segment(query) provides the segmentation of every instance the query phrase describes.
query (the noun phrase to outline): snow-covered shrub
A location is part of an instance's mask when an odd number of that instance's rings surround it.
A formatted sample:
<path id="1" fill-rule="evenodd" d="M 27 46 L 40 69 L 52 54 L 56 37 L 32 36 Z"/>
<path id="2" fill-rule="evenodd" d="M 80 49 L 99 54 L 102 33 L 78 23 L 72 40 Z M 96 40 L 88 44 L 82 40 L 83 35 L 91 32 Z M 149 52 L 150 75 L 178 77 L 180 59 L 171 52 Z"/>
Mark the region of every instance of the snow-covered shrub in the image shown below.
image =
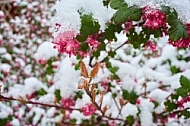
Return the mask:
<path id="1" fill-rule="evenodd" d="M 190 66 L 189 62 L 190 58 L 190 19 L 189 0 L 181 2 L 175 0 L 171 1 L 158 0 L 154 1 L 138 0 L 58 0 L 53 7 L 57 12 L 50 11 L 49 4 L 40 4 L 36 1 L 23 4 L 28 10 L 22 9 L 20 13 L 24 16 L 17 17 L 9 24 L 4 22 L 2 26 L 10 32 L 1 31 L 2 35 L 0 39 L 2 42 L 1 55 L 2 55 L 0 68 L 2 81 L 2 88 L 1 97 L 2 101 L 0 115 L 3 124 L 10 125 L 100 125 L 116 126 L 117 125 L 151 126 L 162 125 L 188 125 L 190 120 L 189 106 L 190 100 L 189 96 L 190 88 Z M 51 25 L 50 32 L 52 32 L 53 39 L 51 39 L 51 34 L 47 32 L 50 25 L 49 19 L 51 14 L 55 14 L 51 20 Z M 13 67 L 18 61 L 19 65 L 17 69 Z M 12 76 L 19 79 L 13 81 Z M 10 41 L 5 44 L 4 41 Z"/>

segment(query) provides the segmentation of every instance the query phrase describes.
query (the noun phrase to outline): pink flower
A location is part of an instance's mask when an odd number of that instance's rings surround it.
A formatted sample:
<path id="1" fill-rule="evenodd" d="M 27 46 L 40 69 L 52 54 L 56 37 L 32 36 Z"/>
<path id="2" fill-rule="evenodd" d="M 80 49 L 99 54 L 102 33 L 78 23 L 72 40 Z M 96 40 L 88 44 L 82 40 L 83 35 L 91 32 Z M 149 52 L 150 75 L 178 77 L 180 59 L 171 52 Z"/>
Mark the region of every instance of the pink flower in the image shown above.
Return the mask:
<path id="1" fill-rule="evenodd" d="M 48 61 L 43 59 L 39 59 L 36 61 L 40 64 L 46 64 L 47 62 Z"/>
<path id="2" fill-rule="evenodd" d="M 139 99 L 136 100 L 136 105 L 140 105 L 141 104 L 141 100 Z"/>
<path id="3" fill-rule="evenodd" d="M 100 43 L 100 42 L 96 40 L 97 38 L 97 36 L 95 35 L 90 35 L 87 39 L 86 41 L 90 46 L 93 51 L 97 49 L 99 47 Z"/>
<path id="4" fill-rule="evenodd" d="M 80 48 L 79 42 L 76 40 L 75 35 L 73 31 L 65 31 L 65 32 L 58 34 L 57 38 L 53 40 L 53 43 L 57 45 L 54 46 L 54 48 L 57 48 L 60 53 L 66 53 L 70 55 L 68 56 L 75 55 L 76 55 L 77 50 Z"/>
<path id="5" fill-rule="evenodd" d="M 76 52 L 83 58 L 89 56 L 91 56 L 91 52 L 90 54 L 89 52 L 80 50 L 81 51 Z"/>
<path id="6" fill-rule="evenodd" d="M 7 122 L 5 126 L 14 126 L 9 122 Z"/>
<path id="7" fill-rule="evenodd" d="M 65 98 L 61 99 L 61 106 L 65 108 L 70 108 L 71 106 L 75 106 L 76 102 L 72 99 L 69 97 L 67 98 Z"/>
<path id="8" fill-rule="evenodd" d="M 170 38 L 169 41 L 168 43 L 173 45 L 175 47 L 181 48 L 179 47 L 186 48 L 190 48 L 190 23 L 187 23 L 186 25 L 187 29 L 186 29 L 188 34 L 188 38 L 186 39 L 182 38 L 177 41 L 173 42 Z"/>
<path id="9" fill-rule="evenodd" d="M 109 84 L 110 83 L 108 78 L 102 78 L 100 82 L 101 85 L 105 90 L 107 93 L 110 89 Z"/>
<path id="10" fill-rule="evenodd" d="M 117 126 L 116 122 L 114 121 L 108 121 L 108 126 Z"/>
<path id="11" fill-rule="evenodd" d="M 184 104 L 188 102 L 190 102 L 190 96 L 186 96 L 188 97 L 183 98 L 179 101 L 178 102 L 178 107 L 180 108 L 184 108 Z"/>
<path id="12" fill-rule="evenodd" d="M 166 23 L 167 23 L 165 14 L 159 10 L 157 9 L 152 8 L 148 6 L 147 6 L 143 8 L 142 11 L 142 18 L 145 23 L 144 22 L 144 27 L 147 27 L 152 29 L 153 30 L 157 29 L 162 28 L 166 29 L 167 28 Z"/>
<path id="13" fill-rule="evenodd" d="M 131 28 L 133 27 L 133 23 L 132 20 L 128 20 L 128 21 L 124 23 L 124 32 L 127 33 L 128 33 Z"/>
<path id="14" fill-rule="evenodd" d="M 152 52 L 156 52 L 157 50 L 157 46 L 153 40 L 149 40 L 145 45 L 145 49 L 151 50 Z"/>
<path id="15" fill-rule="evenodd" d="M 86 104 L 83 108 L 82 106 L 82 111 L 83 115 L 88 116 L 92 115 L 96 110 L 96 107 L 92 104 Z"/>

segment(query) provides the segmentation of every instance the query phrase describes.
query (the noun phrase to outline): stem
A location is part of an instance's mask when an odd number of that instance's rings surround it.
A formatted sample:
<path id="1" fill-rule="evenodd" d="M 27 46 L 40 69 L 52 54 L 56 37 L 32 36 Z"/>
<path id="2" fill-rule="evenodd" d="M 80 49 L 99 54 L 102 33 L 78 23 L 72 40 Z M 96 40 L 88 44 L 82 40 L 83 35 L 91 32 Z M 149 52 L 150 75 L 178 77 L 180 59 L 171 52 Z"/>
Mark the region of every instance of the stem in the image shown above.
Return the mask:
<path id="1" fill-rule="evenodd" d="M 115 49 L 113 50 L 116 51 L 129 42 L 127 41 L 125 42 L 119 46 Z M 90 67 L 94 67 L 94 65 L 92 65 L 92 61 L 94 57 L 95 56 L 91 56 L 90 58 L 89 65 Z M 105 59 L 109 57 L 107 56 L 102 60 L 101 59 L 100 63 L 104 62 Z"/>
<path id="2" fill-rule="evenodd" d="M 125 42 L 119 46 L 115 49 L 114 48 L 114 52 L 121 48 L 123 46 L 127 43 L 129 42 L 127 41 Z M 105 59 L 109 57 L 107 56 L 101 61 L 100 62 L 100 63 L 104 62 Z"/>
<path id="3" fill-rule="evenodd" d="M 27 101 L 24 102 L 27 104 L 31 104 L 44 106 L 49 107 L 53 107 L 63 109 L 69 110 L 73 110 L 82 111 L 80 109 L 76 108 L 66 108 L 59 105 L 51 104 L 44 103 L 32 101 L 27 100 Z M 14 98 L 11 96 L 12 97 L 8 97 L 1 95 L 0 96 L 0 100 L 5 100 L 12 101 L 10 100 L 15 101 L 21 101 L 18 99 Z"/>

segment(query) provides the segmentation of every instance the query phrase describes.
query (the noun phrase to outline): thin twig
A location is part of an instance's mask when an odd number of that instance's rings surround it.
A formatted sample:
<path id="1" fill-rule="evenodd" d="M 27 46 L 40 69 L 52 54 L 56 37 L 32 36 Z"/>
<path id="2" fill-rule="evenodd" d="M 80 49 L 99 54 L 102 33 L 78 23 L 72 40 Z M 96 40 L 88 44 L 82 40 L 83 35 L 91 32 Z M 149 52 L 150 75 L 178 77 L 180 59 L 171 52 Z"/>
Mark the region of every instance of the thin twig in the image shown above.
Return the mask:
<path id="1" fill-rule="evenodd" d="M 25 103 L 28 104 L 41 105 L 41 106 L 52 107 L 63 109 L 69 110 L 73 110 L 82 111 L 80 109 L 76 108 L 66 108 L 62 106 L 54 104 L 50 104 L 44 103 L 33 101 L 26 100 Z M 12 97 L 8 97 L 1 95 L 0 96 L 0 100 L 7 100 L 11 101 L 9 100 L 14 101 L 20 101 L 20 99 L 17 99 Z"/>

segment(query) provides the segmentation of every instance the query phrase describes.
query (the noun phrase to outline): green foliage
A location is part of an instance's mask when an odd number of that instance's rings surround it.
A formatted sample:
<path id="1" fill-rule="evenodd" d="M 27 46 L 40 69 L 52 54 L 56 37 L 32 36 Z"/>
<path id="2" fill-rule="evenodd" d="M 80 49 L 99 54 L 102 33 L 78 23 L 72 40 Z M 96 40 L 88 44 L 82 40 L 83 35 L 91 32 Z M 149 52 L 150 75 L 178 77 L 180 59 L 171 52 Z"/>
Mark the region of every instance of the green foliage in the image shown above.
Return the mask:
<path id="1" fill-rule="evenodd" d="M 60 90 L 58 89 L 56 89 L 54 93 L 56 98 L 57 98 L 58 103 L 61 99 Z"/>
<path id="2" fill-rule="evenodd" d="M 122 27 L 121 25 L 111 24 L 109 24 L 107 28 L 105 30 L 104 35 L 105 39 L 110 40 L 108 41 L 113 40 L 117 41 L 117 39 L 115 35 L 116 32 L 119 33 L 121 32 L 123 28 Z"/>
<path id="3" fill-rule="evenodd" d="M 116 53 L 115 51 L 110 51 L 109 53 L 108 51 L 108 56 L 109 56 L 113 58 L 115 58 L 113 57 L 117 54 Z"/>
<path id="4" fill-rule="evenodd" d="M 158 107 L 159 105 L 160 104 L 156 101 L 152 102 L 154 103 L 154 108 Z"/>
<path id="5" fill-rule="evenodd" d="M 134 117 L 131 115 L 130 115 L 126 117 L 126 120 L 129 125 L 134 123 Z"/>
<path id="6" fill-rule="evenodd" d="M 126 2 L 123 0 L 111 0 L 110 5 L 111 8 L 115 9 L 119 9 L 121 7 L 127 7 L 128 6 Z"/>
<path id="7" fill-rule="evenodd" d="M 48 93 L 43 89 L 41 89 L 37 91 L 36 94 L 36 95 L 41 96 L 46 95 Z"/>
<path id="8" fill-rule="evenodd" d="M 177 109 L 178 105 L 175 103 L 171 101 L 168 101 L 164 103 L 167 108 L 168 113 L 169 112 L 171 112 L 176 109 Z"/>
<path id="9" fill-rule="evenodd" d="M 6 123 L 10 122 L 12 120 L 12 116 L 9 116 L 6 118 L 1 119 L 0 117 L 0 126 L 6 126 Z"/>
<path id="10" fill-rule="evenodd" d="M 180 39 L 181 38 L 188 38 L 188 34 L 187 34 L 185 25 L 178 19 L 176 19 L 174 24 L 172 25 L 171 26 L 168 31 L 170 39 L 175 42 L 176 41 Z"/>
<path id="11" fill-rule="evenodd" d="M 185 110 L 181 112 L 180 115 L 180 116 L 184 116 L 186 118 L 184 119 L 189 119 L 190 115 L 190 111 Z"/>
<path id="12" fill-rule="evenodd" d="M 134 48 L 140 48 L 142 43 L 143 44 L 144 44 L 148 41 L 149 37 L 147 39 L 147 36 L 143 33 L 145 32 L 140 32 L 140 34 L 137 33 L 134 28 L 132 28 L 127 36 L 128 38 L 128 42 L 129 40 L 130 44 L 132 44 Z"/>
<path id="13" fill-rule="evenodd" d="M 121 6 L 114 15 L 112 19 L 116 24 L 120 24 L 125 22 L 130 19 L 131 20 L 135 21 L 139 21 L 141 19 L 141 15 L 142 13 L 141 9 L 136 6 L 132 6 L 128 8 L 127 6 Z"/>
<path id="14" fill-rule="evenodd" d="M 187 35 L 186 27 L 178 17 L 178 15 L 175 9 L 171 9 L 171 8 L 167 6 L 163 6 L 162 9 L 162 10 L 167 16 L 167 21 L 170 26 L 171 26 L 168 31 L 170 39 L 175 42 L 176 41 L 182 38 L 186 38 L 184 39 L 188 38 L 188 33 Z"/>
<path id="15" fill-rule="evenodd" d="M 111 0 L 103 0 L 103 4 L 104 6 L 108 6 L 108 5 L 110 1 Z"/>
<path id="16" fill-rule="evenodd" d="M 82 15 L 80 12 L 81 26 L 80 31 L 80 35 L 77 36 L 77 40 L 81 42 L 83 42 L 87 39 L 88 35 L 94 34 L 99 32 L 100 26 L 97 20 L 93 19 L 92 15 L 88 15 L 86 14 Z"/>
<path id="17" fill-rule="evenodd" d="M 170 69 L 172 73 L 172 74 L 176 74 L 180 72 L 180 69 L 175 66 L 171 66 Z"/>
<path id="18" fill-rule="evenodd" d="M 80 62 L 78 62 L 75 66 L 75 70 L 79 70 L 80 66 Z"/>
<path id="19" fill-rule="evenodd" d="M 118 72 L 119 67 L 113 67 L 109 68 L 109 71 L 114 74 L 116 74 L 117 70 Z"/>
<path id="20" fill-rule="evenodd" d="M 46 69 L 46 73 L 50 75 L 54 73 L 54 68 L 52 63 L 55 61 L 55 57 L 50 58 L 47 62 L 48 66 Z"/>
<path id="21" fill-rule="evenodd" d="M 83 94 L 83 92 L 82 91 L 79 91 L 75 92 L 76 96 L 75 94 L 74 100 L 81 99 Z"/>
<path id="22" fill-rule="evenodd" d="M 99 47 L 98 48 L 94 53 L 93 51 L 93 56 L 97 58 L 100 56 L 100 52 L 104 50 L 105 50 L 106 46 L 104 42 L 101 42 Z"/>
<path id="23" fill-rule="evenodd" d="M 157 29 L 153 30 L 149 28 L 146 27 L 142 27 L 142 30 L 143 34 L 147 35 L 145 36 L 147 40 L 150 38 L 150 35 L 154 35 L 155 38 L 159 38 L 161 34 L 161 33 L 160 29 Z"/>
<path id="24" fill-rule="evenodd" d="M 183 87 L 181 87 L 177 89 L 177 95 L 184 97 L 188 95 L 187 94 L 189 93 L 189 90 Z"/>
<path id="25" fill-rule="evenodd" d="M 190 89 L 190 80 L 184 76 L 182 75 L 180 78 L 180 82 L 181 86 L 188 89 L 189 91 Z"/>
<path id="26" fill-rule="evenodd" d="M 190 95 L 190 80 L 184 76 L 183 75 L 180 77 L 180 81 L 181 87 L 176 90 L 177 94 L 178 95 L 183 97 L 187 97 L 185 96 Z"/>
<path id="27" fill-rule="evenodd" d="M 80 45 L 80 50 L 85 51 L 87 51 L 89 48 L 89 46 L 87 42 L 81 42 Z"/>
<path id="28" fill-rule="evenodd" d="M 77 120 L 78 119 L 73 118 L 71 119 L 70 120 L 71 125 L 72 124 L 76 124 Z"/>
<path id="29" fill-rule="evenodd" d="M 113 75 L 113 79 L 119 79 L 119 77 L 116 72 L 118 71 L 119 67 L 112 67 L 112 64 L 110 68 L 109 69 L 109 70 Z"/>
<path id="30" fill-rule="evenodd" d="M 123 90 L 123 94 L 122 95 L 124 99 L 129 101 L 130 103 L 135 104 L 138 97 L 138 96 L 134 91 L 128 92 L 127 90 Z"/>

